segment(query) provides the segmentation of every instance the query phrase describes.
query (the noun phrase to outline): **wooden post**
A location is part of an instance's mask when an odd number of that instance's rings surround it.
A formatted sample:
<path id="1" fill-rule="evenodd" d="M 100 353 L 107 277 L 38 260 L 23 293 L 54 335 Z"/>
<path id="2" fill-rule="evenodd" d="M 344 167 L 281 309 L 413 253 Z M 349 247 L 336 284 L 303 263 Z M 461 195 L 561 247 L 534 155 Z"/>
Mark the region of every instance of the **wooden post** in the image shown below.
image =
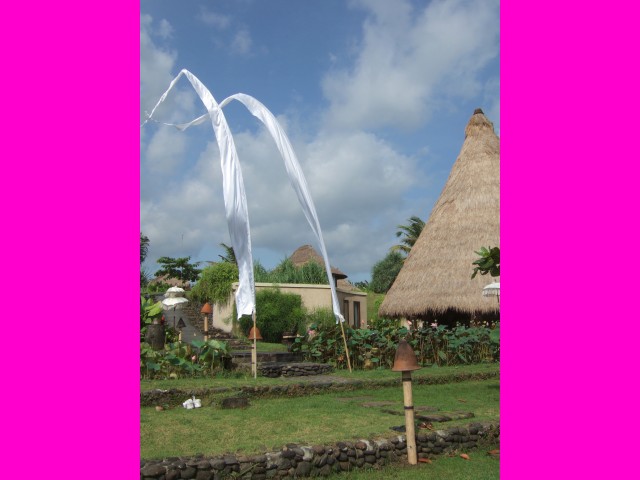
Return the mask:
<path id="1" fill-rule="evenodd" d="M 407 455 L 409 464 L 413 465 L 417 465 L 417 456 L 415 434 L 414 409 L 412 395 L 412 386 L 411 371 L 403 371 L 402 374 L 404 401 L 405 423 L 406 431 Z"/>
<path id="2" fill-rule="evenodd" d="M 253 319 L 254 334 L 251 357 L 252 372 L 254 379 L 257 379 L 257 347 L 255 330 L 256 328 L 256 313 L 254 308 L 252 315 Z"/>
<path id="3" fill-rule="evenodd" d="M 350 357 L 348 348 L 346 340 L 345 331 L 344 332 L 343 322 L 339 320 L 339 321 L 341 328 L 345 351 L 348 367 L 350 374 L 352 370 L 350 362 Z"/>

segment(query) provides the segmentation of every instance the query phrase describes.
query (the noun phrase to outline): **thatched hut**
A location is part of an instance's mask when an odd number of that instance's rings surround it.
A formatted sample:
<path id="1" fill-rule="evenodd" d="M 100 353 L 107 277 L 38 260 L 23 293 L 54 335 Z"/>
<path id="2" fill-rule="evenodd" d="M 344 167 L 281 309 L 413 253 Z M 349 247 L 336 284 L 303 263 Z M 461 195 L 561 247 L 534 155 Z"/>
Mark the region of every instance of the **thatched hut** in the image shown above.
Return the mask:
<path id="1" fill-rule="evenodd" d="M 313 261 L 324 268 L 324 260 L 320 254 L 310 245 L 303 245 L 294 251 L 290 258 L 293 264 L 297 267 L 299 267 L 309 262 Z M 331 274 L 334 280 L 334 286 L 342 288 L 352 288 L 352 285 L 346 280 L 347 275 L 335 267 L 331 266 Z"/>
<path id="2" fill-rule="evenodd" d="M 482 288 L 496 279 L 479 275 L 472 279 L 473 263 L 478 257 L 474 252 L 485 246 L 500 246 L 500 143 L 491 123 L 479 108 L 472 116 L 465 130 L 465 140 L 441 194 L 435 205 L 427 222 L 381 306 L 379 312 L 380 316 L 427 320 L 451 325 L 457 321 L 466 323 L 472 318 L 495 318 L 498 314 L 498 304 L 495 297 L 483 297 Z"/>

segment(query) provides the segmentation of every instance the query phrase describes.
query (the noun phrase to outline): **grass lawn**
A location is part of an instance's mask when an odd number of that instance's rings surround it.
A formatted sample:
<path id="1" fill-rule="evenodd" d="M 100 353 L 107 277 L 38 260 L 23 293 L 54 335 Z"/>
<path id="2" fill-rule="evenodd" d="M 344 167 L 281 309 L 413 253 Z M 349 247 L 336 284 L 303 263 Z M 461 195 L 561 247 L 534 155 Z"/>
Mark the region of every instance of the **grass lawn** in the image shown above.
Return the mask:
<path id="1" fill-rule="evenodd" d="M 141 457 L 147 459 L 169 456 L 185 456 L 201 453 L 207 456 L 229 453 L 249 454 L 277 450 L 287 443 L 296 443 L 304 445 L 331 444 L 340 441 L 386 437 L 397 435 L 390 427 L 404 425 L 404 416 L 381 412 L 382 408 L 396 410 L 402 415 L 402 389 L 399 385 L 392 387 L 364 388 L 347 392 L 334 392 L 306 397 L 251 399 L 249 408 L 242 410 L 223 410 L 214 402 L 199 409 L 189 410 L 178 407 L 158 412 L 152 407 L 141 407 Z M 435 424 L 434 428 L 446 428 L 475 421 L 499 421 L 499 379 L 432 385 L 413 385 L 414 406 L 435 406 L 440 412 L 461 411 L 473 412 L 476 418 Z M 395 403 L 385 407 L 362 407 L 363 402 L 390 401 Z M 465 477 L 461 474 L 458 478 L 486 478 L 482 477 Z M 414 373 L 418 376 L 427 368 Z M 343 476 L 339 478 L 361 478 Z M 373 372 L 357 372 L 369 374 Z"/>
<path id="2" fill-rule="evenodd" d="M 141 391 L 147 391 L 157 389 L 175 389 L 188 390 L 223 387 L 236 388 L 248 385 L 266 386 L 271 385 L 288 385 L 294 382 L 301 382 L 306 381 L 304 377 L 282 378 L 273 378 L 259 377 L 255 379 L 249 373 L 245 374 L 232 374 L 228 376 L 218 376 L 210 378 L 194 378 L 190 377 L 184 378 L 160 380 L 141 380 L 140 385 Z M 426 377 L 438 377 L 462 374 L 475 374 L 499 372 L 499 364 L 495 363 L 485 364 L 467 365 L 455 367 L 428 367 L 412 372 L 412 377 L 417 380 Z M 388 369 L 380 370 L 360 371 L 336 370 L 330 375 L 340 377 L 369 382 L 392 380 L 396 379 L 400 383 L 401 374 Z"/>
<path id="3" fill-rule="evenodd" d="M 256 344 L 257 348 L 257 352 L 288 352 L 287 346 L 281 343 L 268 343 L 261 341 L 257 341 Z M 250 340 L 251 344 L 254 341 Z"/>

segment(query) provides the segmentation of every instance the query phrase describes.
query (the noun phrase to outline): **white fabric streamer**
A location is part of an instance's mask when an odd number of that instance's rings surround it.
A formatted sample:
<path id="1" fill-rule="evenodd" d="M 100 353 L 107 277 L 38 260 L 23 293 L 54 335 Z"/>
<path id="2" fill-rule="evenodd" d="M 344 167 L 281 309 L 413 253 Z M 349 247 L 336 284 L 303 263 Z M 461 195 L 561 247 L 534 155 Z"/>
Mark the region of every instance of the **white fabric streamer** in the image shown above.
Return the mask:
<path id="1" fill-rule="evenodd" d="M 242 316 L 241 309 L 241 301 L 247 309 L 249 304 L 243 292 L 251 292 L 251 309 L 255 308 L 255 290 L 252 266 L 251 249 L 248 217 L 246 207 L 246 200 L 240 167 L 234 143 L 221 109 L 233 100 L 243 103 L 253 116 L 262 121 L 272 136 L 282 156 L 291 184 L 295 191 L 304 213 L 319 243 L 331 291 L 333 312 L 337 323 L 346 321 L 341 313 L 330 265 L 315 207 L 304 176 L 294 151 L 286 134 L 271 112 L 255 98 L 241 93 L 230 96 L 217 105 L 211 93 L 188 71 L 183 69 L 148 116 L 150 120 L 153 113 L 182 74 L 188 77 L 209 112 L 185 124 L 167 124 L 183 131 L 192 126 L 200 124 L 212 117 L 215 133 L 221 153 L 225 204 L 230 232 L 235 231 L 245 242 L 237 241 L 240 246 L 248 245 L 246 249 L 236 249 L 236 242 L 232 232 L 232 242 L 240 270 L 240 285 L 236 298 L 238 317 Z M 237 202 L 239 196 L 242 203 L 238 208 L 229 208 Z M 227 174 L 233 178 L 233 185 L 227 178 Z M 243 283 L 250 282 L 250 288 Z M 249 272 L 244 271 L 248 267 Z"/>
<path id="2" fill-rule="evenodd" d="M 221 156 L 221 166 L 223 178 L 223 193 L 226 217 L 233 249 L 238 263 L 239 275 L 239 285 L 236 297 L 237 316 L 250 315 L 255 311 L 255 285 L 253 271 L 249 220 L 243 179 L 235 145 L 224 114 L 210 91 L 188 70 L 183 69 L 171 83 L 169 87 L 148 116 L 150 120 L 158 106 L 165 100 L 167 95 L 182 75 L 187 77 L 207 109 L 208 114 L 195 120 L 202 123 L 207 117 L 211 118 L 214 132 L 219 148 Z M 188 128 L 191 124 L 186 124 L 179 129 L 183 130 Z"/>

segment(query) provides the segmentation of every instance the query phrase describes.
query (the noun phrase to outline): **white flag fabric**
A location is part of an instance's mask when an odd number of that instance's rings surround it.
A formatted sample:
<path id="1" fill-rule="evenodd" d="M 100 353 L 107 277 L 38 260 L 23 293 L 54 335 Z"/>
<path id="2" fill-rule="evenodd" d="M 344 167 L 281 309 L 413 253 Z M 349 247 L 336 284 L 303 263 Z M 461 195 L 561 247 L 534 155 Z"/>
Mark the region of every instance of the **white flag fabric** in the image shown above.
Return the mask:
<path id="1" fill-rule="evenodd" d="M 272 136 L 282 156 L 292 186 L 303 209 L 304 214 L 316 237 L 325 263 L 325 267 L 331 290 L 333 311 L 336 318 L 336 323 L 340 321 L 345 322 L 341 313 L 333 278 L 331 274 L 331 269 L 315 207 L 307 185 L 306 179 L 287 135 L 271 112 L 258 100 L 246 94 L 238 93 L 227 98 L 220 103 L 220 108 L 224 108 L 231 100 L 236 100 L 244 104 L 250 112 L 264 124 Z"/>
<path id="2" fill-rule="evenodd" d="M 336 291 L 331 272 L 331 268 L 315 207 L 304 176 L 294 151 L 286 134 L 271 112 L 255 98 L 241 93 L 230 96 L 218 104 L 211 94 L 197 78 L 188 71 L 183 69 L 148 116 L 150 120 L 153 113 L 182 74 L 187 76 L 209 112 L 185 124 L 169 124 L 183 131 L 191 126 L 200 124 L 211 118 L 221 154 L 225 204 L 230 233 L 240 272 L 239 279 L 239 288 L 235 298 L 239 317 L 246 312 L 250 314 L 255 307 L 255 288 L 252 264 L 249 224 L 242 176 L 235 146 L 225 118 L 221 109 L 233 100 L 243 103 L 250 112 L 264 124 L 272 136 L 282 156 L 291 184 L 295 191 L 304 213 L 318 241 L 323 258 L 331 291 L 333 312 L 337 323 L 345 320 L 341 313 Z M 247 311 L 250 305 L 251 311 Z"/>
<path id="3" fill-rule="evenodd" d="M 239 268 L 239 285 L 236 295 L 237 316 L 251 315 L 255 309 L 255 285 L 254 281 L 249 222 L 243 178 L 234 142 L 226 120 L 222 111 L 212 94 L 189 70 L 183 69 L 176 77 L 148 116 L 150 120 L 154 112 L 163 101 L 182 75 L 186 76 L 207 109 L 208 114 L 195 120 L 201 123 L 207 118 L 211 119 L 215 136 L 220 150 L 223 181 L 223 193 L 226 217 L 232 244 Z M 180 126 L 181 131 L 188 128 L 190 124 Z"/>

